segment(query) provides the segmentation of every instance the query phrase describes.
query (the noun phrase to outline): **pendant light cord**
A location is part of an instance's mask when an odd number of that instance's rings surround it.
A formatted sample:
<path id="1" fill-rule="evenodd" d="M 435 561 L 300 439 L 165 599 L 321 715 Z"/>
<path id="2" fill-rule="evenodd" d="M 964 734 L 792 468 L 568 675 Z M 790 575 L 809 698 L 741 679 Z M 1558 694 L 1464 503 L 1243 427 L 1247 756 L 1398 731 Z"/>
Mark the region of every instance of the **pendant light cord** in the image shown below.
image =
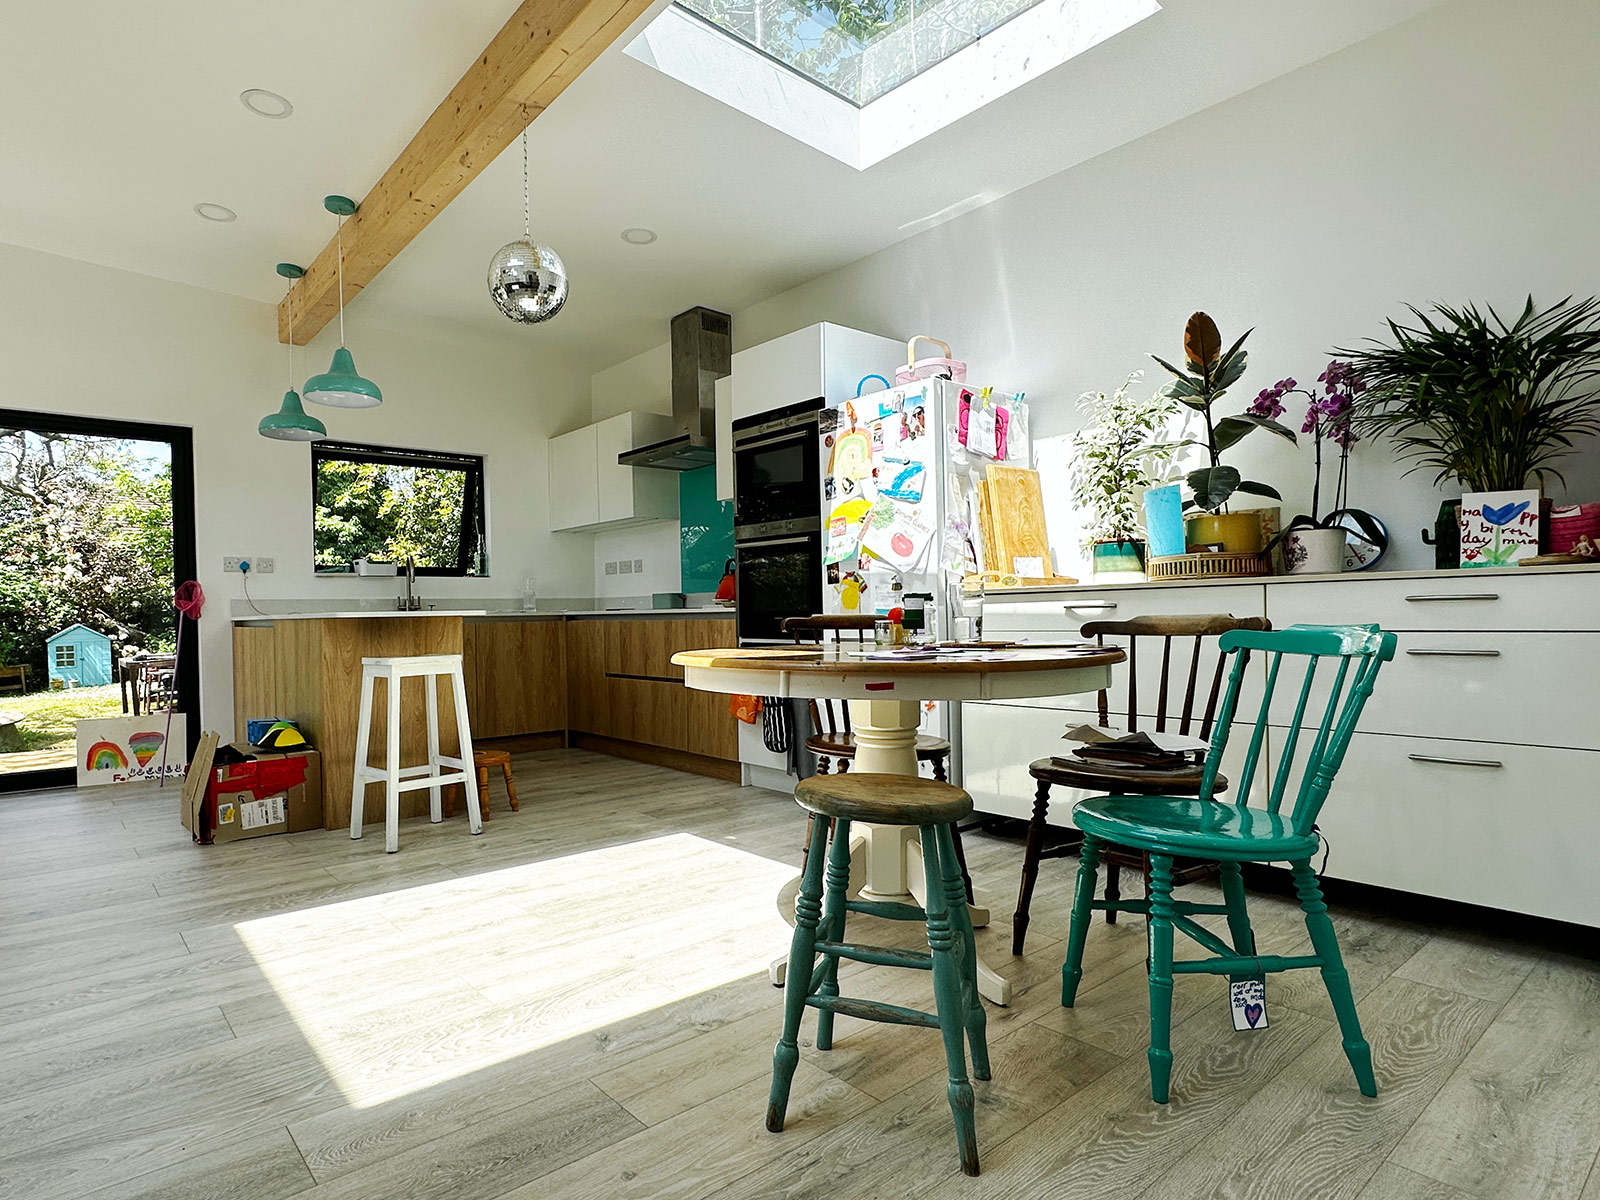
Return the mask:
<path id="1" fill-rule="evenodd" d="M 288 364 L 288 378 L 289 390 L 294 390 L 295 379 L 293 364 L 293 349 L 294 345 L 293 338 L 293 306 L 292 302 L 293 286 L 292 279 L 286 296 L 289 312 L 289 330 L 288 347 L 289 351 Z"/>
<path id="2" fill-rule="evenodd" d="M 336 232 L 338 279 L 340 335 L 341 347 L 345 346 L 343 278 L 342 267 L 343 262 L 342 245 L 342 227 L 344 218 L 342 214 L 338 217 Z"/>
<path id="3" fill-rule="evenodd" d="M 530 205 L 528 146 L 526 113 L 524 109 L 524 126 L 521 137 L 523 157 L 525 240 L 531 242 Z"/>

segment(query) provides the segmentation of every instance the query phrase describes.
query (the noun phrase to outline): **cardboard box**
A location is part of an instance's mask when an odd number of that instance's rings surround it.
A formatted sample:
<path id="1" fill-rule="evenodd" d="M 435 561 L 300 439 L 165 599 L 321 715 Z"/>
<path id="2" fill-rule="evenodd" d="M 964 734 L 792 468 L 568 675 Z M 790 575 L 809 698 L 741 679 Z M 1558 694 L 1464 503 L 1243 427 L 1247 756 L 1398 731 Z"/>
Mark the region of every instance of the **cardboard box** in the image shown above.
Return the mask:
<path id="1" fill-rule="evenodd" d="M 245 760 L 218 764 L 211 769 L 199 823 L 215 843 L 282 833 L 323 828 L 320 756 L 315 750 L 270 751 L 235 742 L 229 749 Z M 192 831 L 194 821 L 191 806 L 185 804 L 183 824 Z"/>

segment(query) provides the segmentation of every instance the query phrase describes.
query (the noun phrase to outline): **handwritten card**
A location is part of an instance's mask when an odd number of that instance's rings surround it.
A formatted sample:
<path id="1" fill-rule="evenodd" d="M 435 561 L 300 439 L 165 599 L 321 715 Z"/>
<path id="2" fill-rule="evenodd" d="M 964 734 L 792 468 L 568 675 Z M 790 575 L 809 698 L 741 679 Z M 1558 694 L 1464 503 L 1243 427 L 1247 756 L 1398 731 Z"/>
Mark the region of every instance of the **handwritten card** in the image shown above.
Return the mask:
<path id="1" fill-rule="evenodd" d="M 1236 1031 L 1250 1031 L 1267 1028 L 1268 1024 L 1265 1002 L 1265 988 L 1263 979 L 1230 980 L 1229 987 L 1233 1024 Z"/>
<path id="2" fill-rule="evenodd" d="M 1460 567 L 1467 568 L 1513 566 L 1521 559 L 1536 556 L 1539 552 L 1539 523 L 1540 491 L 1533 489 L 1468 494 L 1463 496 L 1459 519 L 1460 533 Z"/>

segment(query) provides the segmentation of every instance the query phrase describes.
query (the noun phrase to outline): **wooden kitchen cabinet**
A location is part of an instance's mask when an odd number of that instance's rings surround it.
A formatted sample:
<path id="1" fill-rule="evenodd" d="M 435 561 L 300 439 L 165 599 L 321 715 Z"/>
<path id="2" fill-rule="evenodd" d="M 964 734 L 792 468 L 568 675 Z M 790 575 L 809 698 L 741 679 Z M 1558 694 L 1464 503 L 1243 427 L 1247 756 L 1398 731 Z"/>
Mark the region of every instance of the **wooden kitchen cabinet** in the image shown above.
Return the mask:
<path id="1" fill-rule="evenodd" d="M 464 627 L 464 662 L 470 719 L 474 737 L 485 739 L 561 731 L 567 729 L 567 679 L 563 635 L 565 622 L 560 619 L 509 618 L 468 621 Z"/>
<path id="2" fill-rule="evenodd" d="M 568 727 L 573 730 L 613 737 L 614 722 L 609 695 L 609 681 L 606 671 L 606 622 L 577 620 L 566 622 L 567 691 L 568 697 Z"/>
<path id="3" fill-rule="evenodd" d="M 660 617 L 573 620 L 567 624 L 569 723 L 574 731 L 731 762 L 737 761 L 737 726 L 724 695 L 692 691 L 682 686 L 682 669 L 671 664 L 671 657 L 682 650 L 734 644 L 734 621 L 729 618 Z"/>

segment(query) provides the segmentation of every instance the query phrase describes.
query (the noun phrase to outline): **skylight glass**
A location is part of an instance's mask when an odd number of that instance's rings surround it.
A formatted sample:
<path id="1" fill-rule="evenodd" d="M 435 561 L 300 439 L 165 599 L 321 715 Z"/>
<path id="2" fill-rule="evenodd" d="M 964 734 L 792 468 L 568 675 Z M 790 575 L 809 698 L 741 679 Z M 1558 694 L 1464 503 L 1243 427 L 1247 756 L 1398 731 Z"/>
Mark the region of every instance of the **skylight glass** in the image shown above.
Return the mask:
<path id="1" fill-rule="evenodd" d="M 677 4 L 860 108 L 972 44 L 1041 0 L 676 0 Z"/>

